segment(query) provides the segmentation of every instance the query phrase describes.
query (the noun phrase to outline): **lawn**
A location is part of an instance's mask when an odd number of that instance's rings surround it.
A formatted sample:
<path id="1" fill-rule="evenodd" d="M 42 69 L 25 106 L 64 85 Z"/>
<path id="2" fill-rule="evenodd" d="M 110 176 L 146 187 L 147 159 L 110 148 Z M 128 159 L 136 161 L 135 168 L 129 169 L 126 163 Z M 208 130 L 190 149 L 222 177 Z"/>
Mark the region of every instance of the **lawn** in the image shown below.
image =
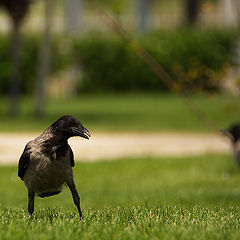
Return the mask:
<path id="1" fill-rule="evenodd" d="M 32 115 L 33 109 L 32 103 L 34 101 L 30 98 L 24 98 L 21 102 L 21 113 L 19 117 L 15 118 L 7 117 L 6 115 L 8 103 L 6 99 L 0 100 L 0 131 L 41 131 L 46 128 L 49 124 L 57 119 L 60 115 L 70 114 L 78 117 L 91 132 L 100 131 L 169 131 L 213 131 L 208 126 L 197 117 L 195 113 L 191 111 L 179 97 L 175 95 L 163 94 L 148 94 L 127 94 L 83 95 L 75 99 L 63 100 L 51 100 L 47 102 L 46 111 L 46 117 L 34 119 Z M 227 95 L 199 95 L 192 97 L 193 101 L 217 123 L 220 128 L 229 126 L 233 122 L 239 121 L 239 115 L 240 111 L 239 98 Z"/>
<path id="2" fill-rule="evenodd" d="M 6 239 L 47 239 L 143 239 L 176 239 L 180 240 L 193 239 L 201 240 L 212 239 L 240 239 L 240 205 L 240 173 L 231 156 L 215 155 L 206 155 L 198 157 L 166 158 L 149 158 L 131 159 L 127 158 L 116 161 L 106 161 L 91 163 L 78 163 L 74 169 L 76 185 L 81 197 L 82 208 L 85 219 L 79 223 L 77 212 L 73 204 L 69 190 L 65 189 L 60 195 L 44 199 L 36 198 L 34 217 L 28 221 L 26 206 L 27 202 L 25 185 L 16 177 L 16 167 L 0 167 L 0 180 L 1 184 L 0 193 L 0 232 L 1 240 Z"/>

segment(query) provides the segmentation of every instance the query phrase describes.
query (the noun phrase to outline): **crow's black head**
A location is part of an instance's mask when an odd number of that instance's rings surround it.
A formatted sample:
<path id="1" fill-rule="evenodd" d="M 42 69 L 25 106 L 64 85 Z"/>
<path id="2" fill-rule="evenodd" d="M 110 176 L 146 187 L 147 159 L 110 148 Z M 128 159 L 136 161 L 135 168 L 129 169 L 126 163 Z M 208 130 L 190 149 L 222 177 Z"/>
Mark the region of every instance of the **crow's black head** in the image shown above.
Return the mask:
<path id="1" fill-rule="evenodd" d="M 229 128 L 225 130 L 222 130 L 222 131 L 225 135 L 229 136 L 234 143 L 238 141 L 240 138 L 240 123 L 236 123 L 234 124 Z"/>
<path id="2" fill-rule="evenodd" d="M 90 135 L 90 132 L 84 127 L 83 126 L 79 120 L 69 115 L 65 115 L 65 116 L 60 117 L 57 121 L 52 124 L 51 127 L 52 128 L 54 132 L 62 134 L 66 137 L 69 138 L 73 136 L 80 136 L 84 138 L 89 139 Z"/>

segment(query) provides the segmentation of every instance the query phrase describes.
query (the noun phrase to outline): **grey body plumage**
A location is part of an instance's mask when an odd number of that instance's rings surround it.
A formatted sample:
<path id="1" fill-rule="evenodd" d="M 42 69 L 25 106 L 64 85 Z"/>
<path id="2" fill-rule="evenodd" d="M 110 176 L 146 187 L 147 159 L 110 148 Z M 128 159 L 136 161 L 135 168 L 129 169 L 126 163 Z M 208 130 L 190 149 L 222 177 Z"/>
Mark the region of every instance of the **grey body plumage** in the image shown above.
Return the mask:
<path id="1" fill-rule="evenodd" d="M 73 176 L 72 168 L 74 165 L 74 156 L 71 148 L 68 143 L 68 139 L 73 136 L 80 136 L 88 139 L 90 135 L 89 131 L 83 127 L 79 120 L 71 116 L 67 115 L 60 118 L 35 139 L 27 143 L 19 161 L 18 168 L 18 175 L 24 182 L 28 190 L 28 206 L 29 216 L 31 216 L 34 210 L 34 199 L 35 195 L 42 197 L 46 197 L 55 195 L 61 192 L 64 184 L 67 184 L 72 194 L 74 202 L 77 207 L 80 217 L 82 219 L 82 214 L 80 206 L 80 199 L 75 186 Z"/>

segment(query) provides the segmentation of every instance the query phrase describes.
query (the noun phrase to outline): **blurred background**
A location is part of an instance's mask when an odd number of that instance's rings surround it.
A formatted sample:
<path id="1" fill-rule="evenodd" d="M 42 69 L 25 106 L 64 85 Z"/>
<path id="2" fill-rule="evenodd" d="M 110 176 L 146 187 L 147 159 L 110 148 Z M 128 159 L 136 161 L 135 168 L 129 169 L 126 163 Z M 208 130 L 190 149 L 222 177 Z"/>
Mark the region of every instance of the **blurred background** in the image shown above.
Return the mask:
<path id="1" fill-rule="evenodd" d="M 62 239 L 65 230 L 65 238 L 85 239 L 150 239 L 154 238 L 175 239 L 239 239 L 239 215 L 240 175 L 230 147 L 231 141 L 219 133 L 219 129 L 240 121 L 239 87 L 240 83 L 240 0 L 235 0 L 0 0 L 0 184 L 0 216 L 0 234 L 3 239 L 41 239 Z M 37 199 L 35 216 L 32 222 L 28 221 L 26 209 L 26 189 L 17 175 L 17 162 L 27 142 L 37 136 L 59 117 L 68 114 L 76 116 L 91 133 L 90 141 L 80 138 L 71 138 L 70 142 L 76 161 L 85 161 L 73 168 L 76 185 L 79 190 L 85 219 L 80 228 L 69 191 L 64 191 L 61 195 L 44 200 Z"/>
<path id="2" fill-rule="evenodd" d="M 240 0 L 50 0 L 0 0 L 0 164 L 15 164 L 11 166 L 1 166 L 0 208 L 11 206 L 22 214 L 26 204 L 26 194 L 24 186 L 17 176 L 16 165 L 26 143 L 37 136 L 53 122 L 62 115 L 70 114 L 78 118 L 93 135 L 89 141 L 77 138 L 69 140 L 76 160 L 89 161 L 121 159 L 121 161 L 77 164 L 74 169 L 76 184 L 80 190 L 86 220 L 93 208 L 141 205 L 140 209 L 152 209 L 146 205 L 164 207 L 169 216 L 169 206 L 173 206 L 174 220 L 176 213 L 175 206 L 179 206 L 182 214 L 182 206 L 206 206 L 211 214 L 218 209 L 230 214 L 220 219 L 227 219 L 227 223 L 219 224 L 222 220 L 217 218 L 214 231 L 212 231 L 212 216 L 204 218 L 205 214 L 199 213 L 199 219 L 203 219 L 202 225 L 196 220 L 197 226 L 209 226 L 210 232 L 231 236 L 232 232 L 239 232 L 236 224 L 239 218 L 239 171 L 230 151 L 231 141 L 219 134 L 219 129 L 227 127 L 240 120 L 239 88 L 240 82 Z M 51 198 L 46 201 L 38 200 L 36 216 L 45 211 L 43 207 L 51 205 L 63 209 L 74 209 L 69 191 L 65 191 L 62 195 Z M 18 223 L 14 225 L 4 220 L 3 229 L 8 232 L 9 226 L 23 226 Z M 169 227 L 171 234 L 178 221 L 173 220 L 173 228 Z M 192 228 L 193 221 L 191 217 L 188 224 Z M 7 219 L 14 219 L 7 211 Z M 193 209 L 192 216 L 197 214 Z"/>
<path id="3" fill-rule="evenodd" d="M 226 127 L 239 120 L 240 48 L 239 29 L 240 25 L 239 0 L 120 0 L 56 0 L 52 1 L 42 0 L 0 0 L 0 115 L 0 132 L 24 132 L 41 131 L 62 115 L 70 114 L 79 118 L 91 132 L 116 132 L 153 133 L 164 132 L 212 132 L 216 130 L 205 118 L 210 118 L 217 127 Z M 158 62 L 157 71 L 161 68 L 174 82 L 169 89 L 168 78 L 162 79 L 151 70 L 151 65 L 145 63 L 146 58 L 138 55 L 142 49 Z M 180 96 L 186 93 L 201 111 L 189 108 Z M 120 26 L 129 33 L 124 35 Z"/>

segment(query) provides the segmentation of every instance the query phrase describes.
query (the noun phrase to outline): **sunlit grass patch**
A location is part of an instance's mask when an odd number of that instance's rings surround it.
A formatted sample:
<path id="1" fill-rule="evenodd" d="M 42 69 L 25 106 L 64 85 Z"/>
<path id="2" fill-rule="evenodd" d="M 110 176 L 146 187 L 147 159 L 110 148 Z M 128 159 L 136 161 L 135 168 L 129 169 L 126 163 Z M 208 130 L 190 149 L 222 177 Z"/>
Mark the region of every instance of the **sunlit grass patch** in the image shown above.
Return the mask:
<path id="1" fill-rule="evenodd" d="M 70 114 L 80 119 L 93 134 L 97 131 L 139 131 L 144 132 L 153 131 L 207 131 L 211 130 L 207 124 L 197 117 L 196 113 L 190 109 L 180 97 L 172 94 L 156 93 L 139 93 L 131 94 L 107 94 L 83 95 L 74 99 L 48 100 L 46 107 L 46 116 L 43 118 L 33 118 L 33 102 L 31 98 L 26 98 L 21 101 L 21 114 L 16 118 L 11 118 L 3 115 L 7 112 L 7 101 L 0 101 L 0 109 L 3 113 L 0 119 L 0 131 L 42 131 L 58 118 L 62 115 Z M 237 97 L 226 95 L 197 95 L 190 98 L 220 127 L 226 127 L 234 122 L 239 121 L 239 114 L 240 110 Z"/>
<path id="2" fill-rule="evenodd" d="M 75 179 L 80 196 L 84 219 L 80 222 L 76 207 L 74 206 L 70 192 L 67 188 L 59 195 L 44 199 L 37 198 L 32 219 L 28 219 L 27 206 L 27 193 L 23 182 L 16 178 L 16 167 L 0 167 L 0 174 L 1 187 L 0 192 L 0 231 L 1 239 L 143 239 L 239 239 L 240 203 L 240 172 L 231 156 L 213 155 L 206 155 L 201 157 L 157 158 L 127 158 L 112 162 L 108 161 L 89 163 L 78 163 L 74 169 Z"/>

